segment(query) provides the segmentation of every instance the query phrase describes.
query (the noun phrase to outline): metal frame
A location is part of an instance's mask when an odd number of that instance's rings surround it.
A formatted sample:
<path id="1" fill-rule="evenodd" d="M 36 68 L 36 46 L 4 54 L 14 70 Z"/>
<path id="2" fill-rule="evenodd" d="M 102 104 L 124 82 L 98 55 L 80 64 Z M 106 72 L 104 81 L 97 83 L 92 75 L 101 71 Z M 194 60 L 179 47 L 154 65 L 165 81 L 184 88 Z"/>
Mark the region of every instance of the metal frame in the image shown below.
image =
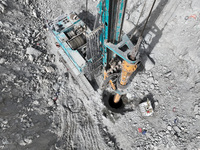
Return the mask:
<path id="1" fill-rule="evenodd" d="M 102 49 L 101 49 L 103 53 L 103 66 L 106 66 L 107 64 L 107 49 L 104 44 L 104 40 L 107 40 L 108 38 L 108 33 L 109 27 L 108 29 L 109 17 L 109 6 L 110 0 L 101 0 L 97 6 L 97 9 L 99 9 L 99 13 L 101 17 L 101 22 L 104 26 L 104 28 L 102 28 L 102 33 L 100 37 L 100 40 L 102 45 Z"/>
<path id="2" fill-rule="evenodd" d="M 126 34 L 124 36 L 123 34 L 122 41 L 116 45 L 113 44 L 109 42 L 104 41 L 105 45 L 105 47 L 107 47 L 109 49 L 124 60 L 131 64 L 133 64 L 137 61 L 134 61 L 130 60 L 128 56 L 131 52 L 133 50 L 134 46 Z M 125 45 L 129 48 L 124 52 L 123 51 L 119 49 L 119 48 L 123 46 Z"/>
<path id="3" fill-rule="evenodd" d="M 116 1 L 106 0 L 101 0 L 97 6 L 98 10 L 99 8 L 99 13 L 101 17 L 101 22 L 104 26 L 103 30 L 102 28 L 102 33 L 100 38 L 102 46 L 103 58 L 103 66 L 106 67 L 107 63 L 108 65 L 107 58 L 108 54 L 112 52 L 117 55 L 124 60 L 130 63 L 135 63 L 135 61 L 131 61 L 128 57 L 129 52 L 130 53 L 134 46 L 126 34 L 122 37 L 122 42 L 121 39 L 121 34 L 122 30 L 123 22 L 127 0 L 120 0 Z M 121 47 L 126 44 L 128 46 L 128 50 L 125 52 L 122 51 L 118 48 Z M 112 22 L 110 17 L 114 17 L 114 20 L 118 20 L 116 22 Z M 114 33 L 112 36 L 109 30 L 113 30 L 115 30 L 111 32 Z M 116 9 L 119 12 L 115 12 Z M 113 14 L 115 16 L 109 16 Z M 112 26 L 112 29 L 110 28 L 108 28 Z M 118 6 L 118 7 L 116 6 L 117 4 Z M 110 35 L 110 40 L 109 38 Z"/>
<path id="4" fill-rule="evenodd" d="M 76 14 L 72 12 L 70 15 L 65 15 L 61 16 L 58 18 L 49 23 L 48 22 L 49 27 L 54 35 L 54 36 L 62 49 L 59 49 L 59 51 L 64 51 L 75 66 L 79 71 L 79 72 L 83 72 L 83 70 L 86 64 L 86 60 L 82 57 L 78 51 L 79 50 L 73 50 L 66 42 L 61 40 L 66 38 L 66 34 L 65 36 L 64 32 L 73 30 L 75 26 L 85 26 L 85 23 L 81 20 L 79 18 L 74 20 L 73 21 L 70 17 L 71 14 Z M 64 28 L 60 31 L 57 31 L 53 28 L 56 24 L 64 26 L 62 27 Z M 89 28 L 88 27 L 86 31 L 87 33 L 85 34 L 90 34 L 91 32 Z M 68 22 L 64 22 L 67 18 Z M 79 62 L 83 62 L 81 64 L 80 66 Z M 61 54 L 63 53 L 61 52 L 60 52 Z M 78 56 L 78 60 L 77 58 Z"/>

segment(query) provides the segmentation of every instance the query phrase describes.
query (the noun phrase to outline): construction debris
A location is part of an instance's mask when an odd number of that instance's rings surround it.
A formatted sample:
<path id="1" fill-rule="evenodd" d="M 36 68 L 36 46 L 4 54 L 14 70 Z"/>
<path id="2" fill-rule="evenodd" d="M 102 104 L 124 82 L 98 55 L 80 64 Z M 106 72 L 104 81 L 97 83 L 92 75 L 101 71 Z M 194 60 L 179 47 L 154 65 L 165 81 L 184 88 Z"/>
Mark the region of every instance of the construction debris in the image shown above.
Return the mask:
<path id="1" fill-rule="evenodd" d="M 148 100 L 148 97 L 146 101 L 139 104 L 140 111 L 143 117 L 144 116 L 152 116 L 154 112 L 153 109 L 152 105 L 149 99 Z"/>

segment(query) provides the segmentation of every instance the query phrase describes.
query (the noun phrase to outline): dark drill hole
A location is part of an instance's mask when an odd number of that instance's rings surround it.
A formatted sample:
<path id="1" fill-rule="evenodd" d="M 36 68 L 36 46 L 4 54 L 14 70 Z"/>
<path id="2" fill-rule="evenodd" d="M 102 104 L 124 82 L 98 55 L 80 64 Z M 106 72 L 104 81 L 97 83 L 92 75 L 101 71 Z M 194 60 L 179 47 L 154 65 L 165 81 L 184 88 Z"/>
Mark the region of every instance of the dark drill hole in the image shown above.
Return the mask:
<path id="1" fill-rule="evenodd" d="M 109 93 L 108 91 L 104 91 L 102 96 L 103 96 L 102 100 L 104 104 L 107 108 L 109 110 L 116 113 L 123 113 L 124 109 L 124 104 L 122 99 L 119 99 L 121 100 L 117 103 L 114 103 L 114 94 Z"/>
<path id="2" fill-rule="evenodd" d="M 123 102 L 121 98 L 120 101 L 118 103 L 114 103 L 114 95 L 111 95 L 109 99 L 109 104 L 111 108 L 119 109 L 120 108 L 123 106 Z"/>

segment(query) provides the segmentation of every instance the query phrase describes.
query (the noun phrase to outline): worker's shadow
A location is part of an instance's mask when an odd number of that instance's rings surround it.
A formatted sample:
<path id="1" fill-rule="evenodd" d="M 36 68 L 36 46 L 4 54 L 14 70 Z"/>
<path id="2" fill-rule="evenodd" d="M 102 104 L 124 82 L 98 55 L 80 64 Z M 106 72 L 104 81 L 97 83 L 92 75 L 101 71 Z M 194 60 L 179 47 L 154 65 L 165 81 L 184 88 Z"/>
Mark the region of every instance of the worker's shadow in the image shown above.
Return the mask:
<path id="1" fill-rule="evenodd" d="M 143 41 L 141 44 L 139 51 L 140 51 L 140 58 L 142 61 L 143 67 L 141 64 L 140 71 L 143 70 L 144 70 L 144 65 L 148 59 L 149 60 L 155 65 L 155 61 L 150 57 L 150 55 L 152 52 L 152 51 L 158 42 L 162 35 L 165 26 L 161 29 L 156 25 L 156 21 L 159 17 L 162 11 L 165 7 L 167 4 L 169 0 L 160 0 L 160 1 L 156 7 L 153 11 L 145 29 L 143 35 L 144 40 Z M 146 20 L 145 20 L 138 25 L 139 26 L 134 25 L 136 26 L 128 33 L 128 36 L 134 35 L 131 40 L 133 43 L 137 43 L 137 41 L 138 37 L 143 29 L 144 25 Z"/>
<path id="2" fill-rule="evenodd" d="M 91 31 L 93 29 L 95 20 L 95 16 L 89 12 L 84 10 L 82 12 L 78 14 L 78 16 L 82 21 L 83 19 L 83 21 L 90 29 Z"/>

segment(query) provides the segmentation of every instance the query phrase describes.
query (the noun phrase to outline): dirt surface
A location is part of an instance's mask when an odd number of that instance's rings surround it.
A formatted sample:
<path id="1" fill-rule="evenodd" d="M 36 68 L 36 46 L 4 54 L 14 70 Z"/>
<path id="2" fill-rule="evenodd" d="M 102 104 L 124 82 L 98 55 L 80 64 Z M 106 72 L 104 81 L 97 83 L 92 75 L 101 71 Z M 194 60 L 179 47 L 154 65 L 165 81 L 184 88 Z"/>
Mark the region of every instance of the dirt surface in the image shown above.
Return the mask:
<path id="1" fill-rule="evenodd" d="M 56 149 L 61 150 L 67 149 L 90 150 L 95 150 L 124 149 L 122 150 L 136 149 L 141 150 L 145 149 L 200 150 L 200 144 L 200 65 L 200 14 L 199 10 L 200 6 L 200 0 L 194 0 L 190 1 L 184 0 L 158 0 L 156 4 L 144 35 L 144 40 L 141 46 L 141 52 L 151 58 L 155 63 L 153 68 L 146 66 L 139 69 L 130 86 L 128 94 L 124 98 L 124 108 L 113 113 L 106 105 L 102 95 L 104 95 L 101 89 L 94 92 L 89 95 L 85 95 L 79 85 L 60 61 L 56 51 L 57 47 L 55 45 L 51 34 L 46 30 L 45 25 L 48 21 L 65 13 L 75 12 L 92 27 L 96 12 L 96 6 L 98 2 L 94 0 L 88 0 L 88 9 L 89 13 L 85 13 L 86 5 L 85 1 L 77 0 L 61 0 L 57 1 L 51 0 L 0 0 L 0 7 L 0 124 L 0 149 L 11 150 L 21 150 L 25 149 L 29 150 L 52 150 Z M 146 2 L 145 10 L 138 23 L 138 18 L 145 2 L 142 0 L 129 0 L 126 12 L 126 21 L 127 33 L 130 35 L 133 31 L 132 29 L 137 26 L 141 28 L 153 2 L 152 0 Z M 139 102 L 146 97 L 154 102 L 155 110 L 154 116 L 148 117 L 142 117 L 138 107 Z"/>

